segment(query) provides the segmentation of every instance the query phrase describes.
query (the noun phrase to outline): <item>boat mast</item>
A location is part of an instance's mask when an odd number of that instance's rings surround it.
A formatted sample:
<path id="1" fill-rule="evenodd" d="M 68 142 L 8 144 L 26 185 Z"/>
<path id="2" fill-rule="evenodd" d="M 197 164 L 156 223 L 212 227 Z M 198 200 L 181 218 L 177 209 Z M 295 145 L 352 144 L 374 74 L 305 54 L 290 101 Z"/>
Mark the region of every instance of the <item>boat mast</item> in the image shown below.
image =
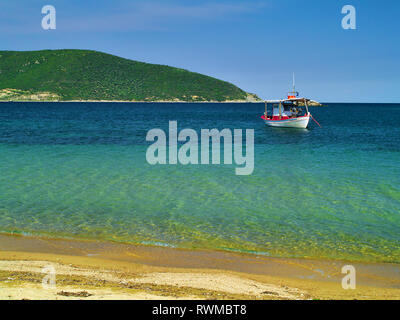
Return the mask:
<path id="1" fill-rule="evenodd" d="M 293 91 L 289 92 L 288 93 L 288 99 L 296 98 L 297 96 L 296 90 L 295 87 L 295 74 L 293 71 L 293 85 L 292 83 L 293 87 Z"/>
<path id="2" fill-rule="evenodd" d="M 294 95 L 296 91 L 295 90 L 295 74 L 293 71 L 293 93 Z"/>

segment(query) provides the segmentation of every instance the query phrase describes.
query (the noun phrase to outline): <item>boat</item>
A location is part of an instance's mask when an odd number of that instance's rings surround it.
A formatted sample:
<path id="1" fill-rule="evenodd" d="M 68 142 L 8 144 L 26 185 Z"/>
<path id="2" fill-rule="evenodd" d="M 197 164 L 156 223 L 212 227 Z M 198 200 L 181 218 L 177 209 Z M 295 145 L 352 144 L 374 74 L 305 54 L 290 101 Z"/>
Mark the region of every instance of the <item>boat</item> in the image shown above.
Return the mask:
<path id="1" fill-rule="evenodd" d="M 310 102 L 317 103 L 317 102 L 307 98 L 299 98 L 299 93 L 295 91 L 295 87 L 294 74 L 293 77 L 293 91 L 289 92 L 286 99 L 276 100 L 265 100 L 265 112 L 261 117 L 264 121 L 267 126 L 277 127 L 294 128 L 300 128 L 304 129 L 308 127 L 311 118 L 314 120 L 308 108 Z M 268 105 L 272 105 L 272 112 L 268 114 Z"/>

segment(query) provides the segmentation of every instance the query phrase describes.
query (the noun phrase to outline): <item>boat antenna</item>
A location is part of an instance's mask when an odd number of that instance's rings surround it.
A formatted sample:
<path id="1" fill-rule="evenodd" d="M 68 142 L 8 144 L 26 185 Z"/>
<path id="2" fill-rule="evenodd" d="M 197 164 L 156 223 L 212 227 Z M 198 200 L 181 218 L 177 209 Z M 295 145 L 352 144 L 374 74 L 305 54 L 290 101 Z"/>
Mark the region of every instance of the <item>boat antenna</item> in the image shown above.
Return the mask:
<path id="1" fill-rule="evenodd" d="M 293 71 L 293 91 L 288 93 L 288 99 L 299 97 L 297 96 L 299 95 L 298 92 L 296 92 L 295 87 L 295 74 Z"/>
<path id="2" fill-rule="evenodd" d="M 295 87 L 295 74 L 293 71 L 293 93 L 295 93 L 296 92 Z"/>

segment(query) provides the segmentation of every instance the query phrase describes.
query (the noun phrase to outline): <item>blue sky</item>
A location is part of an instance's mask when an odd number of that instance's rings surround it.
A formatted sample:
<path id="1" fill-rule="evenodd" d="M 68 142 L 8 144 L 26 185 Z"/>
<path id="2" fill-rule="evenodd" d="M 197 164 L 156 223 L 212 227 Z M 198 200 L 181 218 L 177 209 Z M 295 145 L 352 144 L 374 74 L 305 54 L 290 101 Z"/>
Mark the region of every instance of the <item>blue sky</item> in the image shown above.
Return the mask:
<path id="1" fill-rule="evenodd" d="M 107 0 L 0 0 L 0 49 L 5 50 L 29 50 L 71 48 L 98 50 L 135 60 L 174 66 L 209 75 L 231 82 L 247 91 L 256 93 L 263 98 L 282 98 L 291 86 L 292 72 L 296 74 L 297 88 L 302 95 L 326 102 L 400 102 L 400 43 L 399 39 L 400 19 L 400 1 L 394 0 L 379 1 L 375 0 L 279 0 L 251 1 L 227 0 L 221 1 Z M 57 29 L 44 31 L 41 27 L 42 14 L 40 9 L 47 4 L 54 5 L 57 13 Z M 340 23 L 344 16 L 341 12 L 342 7 L 349 4 L 356 8 L 357 30 L 344 30 Z"/>

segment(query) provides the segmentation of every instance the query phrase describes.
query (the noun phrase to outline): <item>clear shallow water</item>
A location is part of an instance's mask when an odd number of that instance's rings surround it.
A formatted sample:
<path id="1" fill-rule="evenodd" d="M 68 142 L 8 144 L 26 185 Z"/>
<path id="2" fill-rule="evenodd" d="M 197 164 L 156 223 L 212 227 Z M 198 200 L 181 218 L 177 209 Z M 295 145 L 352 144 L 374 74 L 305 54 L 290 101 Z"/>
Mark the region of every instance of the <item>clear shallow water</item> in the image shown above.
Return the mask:
<path id="1" fill-rule="evenodd" d="M 275 256 L 330 258 L 369 261 L 400 262 L 400 105 L 331 104 L 324 108 L 311 108 L 311 112 L 322 125 L 322 130 L 313 124 L 309 130 L 266 128 L 260 118 L 264 108 L 263 104 L 119 104 L 79 103 L 0 103 L 0 231 L 62 237 L 98 239 L 137 243 L 243 251 Z M 147 130 L 160 127 L 167 131 L 169 120 L 178 120 L 178 129 L 189 127 L 200 132 L 200 128 L 253 128 L 255 132 L 255 170 L 251 176 L 235 176 L 234 165 L 204 166 L 161 165 L 153 166 L 146 163 L 145 154 L 150 143 L 145 141 Z"/>

